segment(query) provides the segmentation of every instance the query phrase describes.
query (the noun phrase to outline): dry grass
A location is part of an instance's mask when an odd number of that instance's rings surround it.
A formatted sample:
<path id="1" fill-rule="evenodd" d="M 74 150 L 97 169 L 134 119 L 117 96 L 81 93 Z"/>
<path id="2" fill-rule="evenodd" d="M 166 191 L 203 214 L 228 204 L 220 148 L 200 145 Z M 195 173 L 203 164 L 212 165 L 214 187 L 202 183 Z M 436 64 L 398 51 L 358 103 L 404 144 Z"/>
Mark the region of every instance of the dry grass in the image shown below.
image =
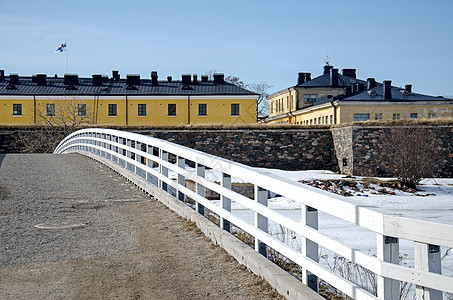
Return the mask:
<path id="1" fill-rule="evenodd" d="M 253 130 L 272 130 L 309 129 L 321 129 L 340 128 L 352 126 L 401 126 L 406 125 L 445 126 L 449 126 L 453 125 L 453 119 L 449 118 L 438 118 L 436 119 L 403 120 L 391 121 L 377 121 L 353 122 L 331 125 L 312 125 L 290 124 L 272 124 L 264 123 L 242 124 L 234 124 L 230 125 L 226 124 L 206 125 L 195 125 L 141 126 L 107 126 L 84 124 L 79 127 L 81 128 L 102 128 L 124 130 L 130 131 L 139 130 L 184 130 L 188 131 L 195 130 Z M 15 130 L 19 129 L 26 130 L 37 130 L 41 128 L 41 125 L 26 125 L 22 126 L 0 125 L 0 130 Z"/>

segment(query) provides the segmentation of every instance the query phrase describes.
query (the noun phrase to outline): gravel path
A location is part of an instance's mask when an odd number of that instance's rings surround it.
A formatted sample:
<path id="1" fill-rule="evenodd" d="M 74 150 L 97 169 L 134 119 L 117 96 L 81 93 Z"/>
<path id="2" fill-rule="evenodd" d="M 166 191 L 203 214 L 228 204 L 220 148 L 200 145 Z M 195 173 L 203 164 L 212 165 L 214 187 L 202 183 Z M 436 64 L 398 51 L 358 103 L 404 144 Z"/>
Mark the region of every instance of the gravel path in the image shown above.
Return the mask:
<path id="1" fill-rule="evenodd" d="M 81 155 L 23 154 L 0 155 L 0 299 L 270 299 L 281 298 L 265 282 L 248 272 L 222 250 L 207 240 L 194 225 L 180 218 L 160 203 L 142 192 L 107 167 Z"/>

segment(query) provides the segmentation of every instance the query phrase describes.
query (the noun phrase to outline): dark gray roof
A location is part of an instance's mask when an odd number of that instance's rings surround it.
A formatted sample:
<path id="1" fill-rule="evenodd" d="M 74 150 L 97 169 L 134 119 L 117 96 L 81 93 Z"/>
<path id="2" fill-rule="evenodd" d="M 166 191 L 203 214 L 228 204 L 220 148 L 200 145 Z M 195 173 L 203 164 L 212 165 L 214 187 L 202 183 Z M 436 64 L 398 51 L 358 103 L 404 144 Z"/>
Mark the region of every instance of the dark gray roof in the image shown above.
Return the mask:
<path id="1" fill-rule="evenodd" d="M 392 99 L 389 101 L 444 101 L 446 100 L 451 101 L 452 99 L 421 94 L 409 92 L 402 88 L 392 86 L 391 91 Z M 341 101 L 376 101 L 383 100 L 383 84 L 378 83 L 376 87 L 364 91 L 351 96 L 339 100 Z"/>
<path id="2" fill-rule="evenodd" d="M 299 85 L 296 86 L 299 87 L 331 87 L 330 82 L 330 73 L 329 73 L 322 75 L 315 78 L 309 81 Z M 362 83 L 366 85 L 367 82 L 362 80 L 351 77 L 338 74 L 338 87 L 341 87 L 350 86 L 354 83 Z"/>
<path id="3" fill-rule="evenodd" d="M 110 78 L 100 86 L 92 86 L 92 78 L 78 78 L 79 84 L 74 85 L 75 89 L 67 89 L 63 77 L 55 78 L 51 77 L 47 78 L 47 86 L 38 86 L 37 83 L 32 82 L 32 77 L 19 77 L 20 85 L 15 85 L 12 89 L 9 80 L 9 76 L 6 76 L 4 81 L 0 81 L 0 95 L 126 95 L 222 95 L 259 95 L 248 90 L 242 88 L 230 83 L 216 84 L 212 81 L 202 82 L 200 81 L 196 84 L 183 85 L 181 81 L 159 81 L 157 86 L 152 86 L 151 79 L 140 79 L 141 84 L 133 86 L 132 90 L 127 88 L 126 79 L 114 80 Z"/>

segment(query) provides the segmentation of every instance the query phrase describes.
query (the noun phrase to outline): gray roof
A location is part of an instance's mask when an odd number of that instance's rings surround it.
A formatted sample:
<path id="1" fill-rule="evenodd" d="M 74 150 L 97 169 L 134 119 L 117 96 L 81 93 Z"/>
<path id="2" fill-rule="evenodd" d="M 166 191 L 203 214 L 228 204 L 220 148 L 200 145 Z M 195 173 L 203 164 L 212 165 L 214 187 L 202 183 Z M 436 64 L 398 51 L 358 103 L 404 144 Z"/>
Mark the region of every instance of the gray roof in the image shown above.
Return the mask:
<path id="1" fill-rule="evenodd" d="M 409 92 L 402 88 L 392 86 L 391 91 L 392 99 L 387 101 L 443 101 L 447 100 L 451 101 L 451 99 L 446 98 L 438 96 L 432 96 L 410 92 Z M 383 84 L 378 83 L 376 87 L 364 91 L 348 97 L 343 98 L 339 101 L 376 101 L 383 100 Z"/>
<path id="2" fill-rule="evenodd" d="M 216 84 L 212 81 L 202 82 L 200 81 L 196 84 L 183 85 L 181 81 L 159 81 L 157 86 L 152 86 L 152 79 L 140 79 L 140 85 L 134 85 L 133 88 L 127 88 L 126 79 L 114 80 L 110 78 L 100 86 L 93 86 L 92 82 L 92 78 L 78 78 L 79 84 L 74 85 L 75 89 L 67 89 L 63 77 L 56 78 L 52 77 L 47 77 L 47 86 L 39 86 L 32 81 L 32 77 L 19 77 L 20 84 L 14 86 L 14 88 L 7 88 L 9 84 L 9 76 L 5 76 L 5 80 L 0 82 L 0 95 L 113 95 L 209 95 L 259 95 L 250 91 L 230 83 Z"/>
<path id="3" fill-rule="evenodd" d="M 334 97 L 330 96 L 326 96 L 318 98 L 310 107 L 312 107 L 328 103 L 335 101 L 390 101 L 395 102 L 402 101 L 400 102 L 415 101 L 452 101 L 452 99 L 442 97 L 438 96 L 432 96 L 410 92 L 409 92 L 402 88 L 392 86 L 391 90 L 392 92 L 392 99 L 383 100 L 383 84 L 378 82 L 376 87 L 360 92 L 348 97 L 341 95 Z M 308 108 L 305 107 L 301 109 Z"/>
<path id="4" fill-rule="evenodd" d="M 325 74 L 312 79 L 309 81 L 299 85 L 296 86 L 299 87 L 331 87 L 330 82 L 330 73 Z M 351 77 L 338 74 L 338 87 L 341 87 L 350 86 L 354 83 L 362 83 L 366 85 L 367 82 L 362 80 Z"/>

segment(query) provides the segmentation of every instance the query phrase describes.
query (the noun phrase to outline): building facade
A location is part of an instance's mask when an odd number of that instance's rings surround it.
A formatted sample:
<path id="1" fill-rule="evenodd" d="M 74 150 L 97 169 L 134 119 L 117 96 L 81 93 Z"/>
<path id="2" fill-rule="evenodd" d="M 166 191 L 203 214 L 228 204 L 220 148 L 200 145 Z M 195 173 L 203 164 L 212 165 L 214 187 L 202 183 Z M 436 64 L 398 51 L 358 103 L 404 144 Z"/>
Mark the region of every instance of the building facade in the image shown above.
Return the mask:
<path id="1" fill-rule="evenodd" d="M 174 80 L 169 75 L 165 81 L 158 80 L 157 72 L 152 72 L 149 79 L 140 78 L 140 75 L 129 75 L 122 79 L 117 71 L 112 71 L 112 77 L 94 75 L 90 78 L 80 78 L 76 75 L 67 74 L 63 77 L 48 78 L 44 73 L 29 77 L 20 77 L 16 74 L 4 75 L 4 71 L 0 69 L 0 125 L 27 125 L 51 123 L 57 125 L 67 122 L 73 122 L 97 125 L 138 126 L 213 124 L 246 124 L 257 123 L 256 104 L 257 94 L 224 81 L 224 74 L 215 74 L 213 80 L 208 80 L 208 76 L 182 75 L 181 80 Z"/>
<path id="2" fill-rule="evenodd" d="M 377 121 L 384 121 L 404 119 L 418 119 L 453 118 L 453 100 L 445 98 L 413 93 L 411 84 L 401 88 L 391 86 L 391 81 L 385 81 L 381 83 L 376 82 L 374 78 L 369 78 L 365 81 L 356 78 L 356 69 L 343 69 L 341 74 L 333 66 L 325 65 L 323 75 L 311 79 L 311 73 L 299 73 L 298 84 L 268 96 L 269 106 L 269 116 L 265 122 L 272 123 L 284 123 L 308 125 L 320 125 L 337 124 L 370 120 Z"/>

